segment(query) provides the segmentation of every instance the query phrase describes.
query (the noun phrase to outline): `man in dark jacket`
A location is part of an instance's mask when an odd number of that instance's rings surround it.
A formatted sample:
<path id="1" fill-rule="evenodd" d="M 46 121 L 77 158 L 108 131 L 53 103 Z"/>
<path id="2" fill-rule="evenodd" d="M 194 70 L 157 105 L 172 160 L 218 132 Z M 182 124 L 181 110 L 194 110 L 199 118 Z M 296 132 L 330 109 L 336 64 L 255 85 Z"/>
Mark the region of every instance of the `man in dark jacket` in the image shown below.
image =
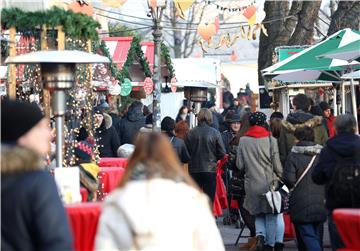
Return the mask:
<path id="1" fill-rule="evenodd" d="M 187 136 L 185 143 L 190 154 L 189 169 L 189 173 L 197 183 L 204 191 L 213 203 L 216 190 L 216 169 L 217 161 L 223 158 L 225 154 L 225 149 L 220 132 L 210 126 L 212 122 L 212 114 L 208 109 L 202 108 L 198 114 L 198 126 L 192 129 Z"/>
<path id="2" fill-rule="evenodd" d="M 312 174 L 312 178 L 315 183 L 322 185 L 326 184 L 328 186 L 331 181 L 337 164 L 340 158 L 352 158 L 355 160 L 359 160 L 360 148 L 360 137 L 355 134 L 357 124 L 353 115 L 349 114 L 344 114 L 337 117 L 334 123 L 336 136 L 330 139 L 320 154 L 319 161 L 315 166 Z M 329 212 L 328 220 L 330 236 L 333 250 L 336 250 L 344 247 L 341 239 L 337 232 L 336 228 L 331 215 L 333 210 L 340 206 L 335 203 L 336 196 L 327 188 L 326 195 L 326 206 Z"/>
<path id="3" fill-rule="evenodd" d="M 226 151 L 226 153 L 229 153 L 230 151 L 230 143 L 232 140 L 240 130 L 240 120 L 241 122 L 240 115 L 235 113 L 234 113 L 225 121 L 228 125 L 228 130 L 226 130 L 223 132 L 221 134 Z"/>
<path id="4" fill-rule="evenodd" d="M 168 136 L 171 143 L 178 156 L 179 160 L 184 164 L 189 162 L 190 156 L 185 144 L 183 140 L 179 138 L 176 137 L 174 133 L 175 127 L 175 120 L 174 120 L 170 117 L 166 117 L 162 120 L 161 125 L 161 130 Z"/>
<path id="5" fill-rule="evenodd" d="M 323 118 L 320 116 L 315 116 L 309 113 L 310 103 L 309 99 L 306 95 L 302 94 L 297 94 L 293 100 L 293 105 L 295 112 L 291 113 L 287 116 L 287 119 L 282 121 L 282 126 L 280 132 L 280 136 L 278 140 L 279 144 L 279 148 L 280 158 L 282 165 L 284 165 L 288 155 L 290 152 L 292 147 L 295 143 L 294 131 L 298 128 L 302 128 L 307 126 L 313 129 L 315 137 L 314 142 L 317 144 L 324 145 L 328 138 L 326 129 L 323 124 Z"/>
<path id="6" fill-rule="evenodd" d="M 324 202 L 325 198 L 324 186 L 321 186 L 314 183 L 311 178 L 311 174 L 314 165 L 317 161 L 318 157 L 317 157 L 323 147 L 314 143 L 314 134 L 313 129 L 307 127 L 296 129 L 294 135 L 299 142 L 293 146 L 291 151 L 287 159 L 284 169 L 284 180 L 289 189 L 293 188 L 298 181 L 298 183 L 291 195 L 290 200 L 290 212 L 291 218 L 295 226 L 297 240 L 298 250 L 318 251 L 322 251 L 322 242 L 323 224 L 326 220 L 326 210 Z M 306 175 L 300 180 L 300 177 L 304 174 Z M 308 170 L 304 173 L 307 168 L 311 164 Z"/>
<path id="7" fill-rule="evenodd" d="M 117 157 L 117 151 L 120 146 L 119 139 L 115 129 L 112 125 L 112 121 L 111 116 L 105 113 L 103 113 L 97 108 L 95 108 L 94 111 L 95 112 L 96 126 L 95 137 L 99 146 L 100 157 Z"/>
<path id="8" fill-rule="evenodd" d="M 49 251 L 64 251 L 73 250 L 71 231 L 63 205 L 60 199 L 54 179 L 41 165 L 41 160 L 49 151 L 51 138 L 49 122 L 42 114 L 38 106 L 16 101 L 1 101 L 1 108 L 1 190 L 1 250 L 19 250 L 34 251 L 38 250 Z"/>
<path id="9" fill-rule="evenodd" d="M 140 128 L 144 127 L 145 125 L 145 117 L 143 114 L 143 105 L 142 103 L 138 101 L 134 101 L 130 106 L 126 115 L 126 117 L 122 118 L 118 124 L 116 126 L 116 130 L 119 136 L 120 141 L 120 145 L 127 144 L 133 144 L 136 134 L 139 132 Z"/>

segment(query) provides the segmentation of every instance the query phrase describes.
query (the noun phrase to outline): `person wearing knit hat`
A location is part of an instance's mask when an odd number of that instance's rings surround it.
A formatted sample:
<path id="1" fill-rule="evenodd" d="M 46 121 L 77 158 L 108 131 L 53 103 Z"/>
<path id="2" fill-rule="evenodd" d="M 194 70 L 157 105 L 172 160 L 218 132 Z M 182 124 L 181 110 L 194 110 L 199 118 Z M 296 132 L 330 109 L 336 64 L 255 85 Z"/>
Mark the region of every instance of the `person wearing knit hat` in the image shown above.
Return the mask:
<path id="1" fill-rule="evenodd" d="M 63 205 L 59 196 L 54 179 L 42 165 L 43 159 L 50 149 L 51 133 L 48 120 L 43 115 L 37 105 L 23 102 L 8 100 L 1 100 L 1 214 L 2 236 L 1 245 L 3 250 L 72 250 L 73 246 L 71 232 Z"/>
<path id="2" fill-rule="evenodd" d="M 331 138 L 335 136 L 335 133 L 334 122 L 336 118 L 336 117 L 332 115 L 331 108 L 329 104 L 327 102 L 323 101 L 319 103 L 319 107 L 320 107 L 322 111 L 322 115 L 325 121 L 325 126 L 327 130 L 329 138 Z"/>
<path id="3" fill-rule="evenodd" d="M 174 133 L 175 127 L 175 122 L 172 118 L 167 116 L 162 120 L 161 124 L 161 128 L 162 132 L 166 134 L 169 138 L 169 140 L 178 156 L 179 160 L 183 163 L 188 163 L 190 156 L 185 144 L 183 140 L 175 136 L 175 131 Z"/>
<path id="4" fill-rule="evenodd" d="M 280 112 L 273 112 L 270 117 L 270 121 L 276 118 L 279 118 L 281 120 L 285 119 L 284 118 L 283 114 Z"/>
<path id="5" fill-rule="evenodd" d="M 254 112 L 249 115 L 250 127 L 244 136 L 240 138 L 237 152 L 236 165 L 239 171 L 245 171 L 245 180 L 244 184 L 246 192 L 243 205 L 250 214 L 255 216 L 256 234 L 256 250 L 282 250 L 283 246 L 283 226 L 282 214 L 273 207 L 272 209 L 265 196 L 274 182 L 277 184 L 275 177 L 281 179 L 282 175 L 282 167 L 280 160 L 277 141 L 267 129 L 267 118 L 265 114 L 261 112 Z M 276 225 L 276 231 L 271 227 Z"/>

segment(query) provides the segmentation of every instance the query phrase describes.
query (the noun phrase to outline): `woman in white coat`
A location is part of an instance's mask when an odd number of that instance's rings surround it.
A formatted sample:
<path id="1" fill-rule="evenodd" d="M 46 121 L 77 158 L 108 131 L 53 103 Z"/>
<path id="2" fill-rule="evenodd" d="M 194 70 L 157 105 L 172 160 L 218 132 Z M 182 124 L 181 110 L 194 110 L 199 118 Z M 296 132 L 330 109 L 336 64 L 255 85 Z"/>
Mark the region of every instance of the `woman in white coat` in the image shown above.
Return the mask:
<path id="1" fill-rule="evenodd" d="M 181 166 L 167 138 L 158 133 L 140 133 L 135 142 L 135 150 L 129 161 L 126 171 L 118 189 L 113 192 L 106 200 L 99 223 L 95 246 L 95 250 L 218 250 L 224 250 L 224 245 L 211 212 L 208 199 L 196 186 L 189 176 L 183 172 Z"/>

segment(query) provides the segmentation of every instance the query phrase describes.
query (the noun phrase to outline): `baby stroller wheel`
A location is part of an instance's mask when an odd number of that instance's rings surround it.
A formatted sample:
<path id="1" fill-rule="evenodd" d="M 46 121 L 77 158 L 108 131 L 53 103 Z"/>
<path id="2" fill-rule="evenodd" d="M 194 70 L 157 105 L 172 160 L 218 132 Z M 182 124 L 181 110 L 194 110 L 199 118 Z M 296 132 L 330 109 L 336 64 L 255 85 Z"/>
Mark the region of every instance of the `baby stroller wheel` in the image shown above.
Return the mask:
<path id="1" fill-rule="evenodd" d="M 223 224 L 226 225 L 231 225 L 231 218 L 228 216 L 227 216 L 223 218 Z"/>

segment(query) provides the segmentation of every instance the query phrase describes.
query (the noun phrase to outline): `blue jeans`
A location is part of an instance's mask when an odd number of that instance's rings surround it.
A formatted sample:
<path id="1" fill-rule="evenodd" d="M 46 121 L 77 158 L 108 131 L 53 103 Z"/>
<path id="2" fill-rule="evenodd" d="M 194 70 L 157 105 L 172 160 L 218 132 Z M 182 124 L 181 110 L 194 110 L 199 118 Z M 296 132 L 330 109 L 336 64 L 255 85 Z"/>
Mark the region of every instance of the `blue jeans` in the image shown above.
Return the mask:
<path id="1" fill-rule="evenodd" d="M 331 215 L 328 215 L 328 225 L 330 238 L 332 250 L 335 251 L 338 249 L 345 248 L 345 246 L 338 232 L 335 224 Z"/>
<path id="2" fill-rule="evenodd" d="M 303 251 L 303 250 L 312 251 L 322 251 L 321 242 L 320 235 L 319 237 L 320 229 L 322 223 L 315 223 L 313 224 L 294 224 L 295 226 L 297 238 L 298 246 L 298 250 Z"/>
<path id="3" fill-rule="evenodd" d="M 275 246 L 276 230 L 278 215 L 279 214 L 260 214 L 262 215 L 257 215 L 255 220 L 256 234 L 257 236 L 261 235 L 264 236 L 265 240 L 265 244 L 273 247 Z"/>
<path id="4" fill-rule="evenodd" d="M 283 243 L 285 227 L 283 215 L 282 213 L 277 215 L 276 230 L 275 242 L 278 243 Z"/>

